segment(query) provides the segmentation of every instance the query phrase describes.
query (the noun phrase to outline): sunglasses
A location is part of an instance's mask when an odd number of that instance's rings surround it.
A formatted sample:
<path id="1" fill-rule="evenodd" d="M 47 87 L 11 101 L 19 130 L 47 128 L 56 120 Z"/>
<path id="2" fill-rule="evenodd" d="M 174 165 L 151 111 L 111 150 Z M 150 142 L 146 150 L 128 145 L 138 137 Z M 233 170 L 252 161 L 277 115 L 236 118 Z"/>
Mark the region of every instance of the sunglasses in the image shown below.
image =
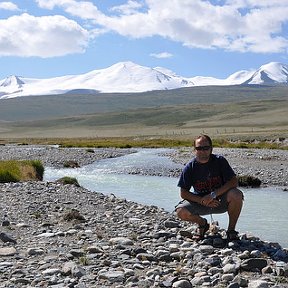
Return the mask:
<path id="1" fill-rule="evenodd" d="M 210 149 L 212 147 L 210 146 L 199 146 L 194 148 L 198 151 L 206 151 Z"/>

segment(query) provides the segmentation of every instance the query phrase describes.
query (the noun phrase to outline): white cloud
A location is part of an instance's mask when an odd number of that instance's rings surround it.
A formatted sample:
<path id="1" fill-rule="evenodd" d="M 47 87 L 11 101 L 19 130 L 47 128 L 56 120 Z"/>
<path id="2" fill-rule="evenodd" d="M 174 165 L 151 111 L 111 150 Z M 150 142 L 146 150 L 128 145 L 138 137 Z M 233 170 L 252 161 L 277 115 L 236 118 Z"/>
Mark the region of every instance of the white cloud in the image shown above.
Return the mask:
<path id="1" fill-rule="evenodd" d="M 0 5 L 0 11 L 1 9 L 6 10 L 15 11 L 19 11 L 18 6 L 11 2 L 1 2 Z"/>
<path id="2" fill-rule="evenodd" d="M 286 0 L 260 0 L 262 1 L 256 0 L 228 0 L 225 2 L 229 5 L 233 5 L 234 7 L 243 8 L 258 8 L 269 7 L 282 6 L 286 6 L 288 5 L 288 1 Z"/>
<path id="3" fill-rule="evenodd" d="M 37 0 L 39 4 L 42 8 L 46 7 L 51 9 L 56 6 L 61 7 L 69 14 L 85 19 L 90 19 L 94 25 L 103 27 L 104 29 L 113 31 L 121 35 L 133 38 L 142 38 L 156 35 L 174 41 L 179 42 L 188 47 L 206 48 L 207 49 L 216 48 L 234 51 L 267 53 L 274 52 L 284 52 L 287 48 L 288 44 L 288 40 L 282 30 L 282 26 L 288 22 L 288 0 L 233 0 L 221 1 L 222 5 L 216 5 L 207 1 L 199 0 L 183 0 L 179 1 L 153 0 L 146 0 L 146 7 L 136 1 L 129 1 L 123 5 L 114 7 L 110 10 L 118 14 L 111 16 L 105 15 L 98 10 L 91 2 L 70 0 Z M 145 8 L 145 12 L 139 12 L 139 8 Z"/>
<path id="4" fill-rule="evenodd" d="M 83 52 L 88 43 L 89 34 L 74 21 L 68 19 L 62 16 L 53 16 L 35 17 L 25 13 L 19 16 L 14 16 L 4 20 L 0 20 L 0 55 L 10 56 L 9 55 L 29 57 L 29 56 L 48 57 L 62 56 L 67 54 Z"/>
<path id="5" fill-rule="evenodd" d="M 120 17 L 106 17 L 101 24 L 112 30 L 117 32 L 122 35 L 137 38 L 146 37 L 157 35 L 182 43 L 186 46 L 210 49 L 211 48 L 218 48 L 232 51 L 270 53 L 271 52 L 283 52 L 287 49 L 288 43 L 287 34 L 282 34 L 282 25 L 288 22 L 288 6 L 287 0 L 277 1 L 243 1 L 229 1 L 227 5 L 217 6 L 205 1 L 196 0 L 192 1 L 188 0 L 177 1 L 153 0 L 147 0 L 148 9 L 148 13 L 135 13 L 132 15 L 124 15 Z"/>
<path id="6" fill-rule="evenodd" d="M 193 0 L 170 1 L 162 0 L 145 0 L 146 7 L 143 7 L 143 1 L 130 0 L 125 4 L 111 8 L 116 14 L 112 16 L 105 15 L 99 11 L 97 7 L 90 2 L 70 0 L 36 0 L 42 8 L 53 8 L 57 5 L 72 15 L 85 19 L 90 19 L 94 25 L 103 27 L 103 29 L 110 30 L 127 37 L 136 38 L 143 38 L 157 35 L 170 40 L 182 43 L 184 46 L 210 49 L 215 48 L 234 51 L 267 53 L 274 52 L 284 52 L 288 45 L 288 39 L 282 31 L 282 26 L 288 22 L 288 0 L 231 0 L 221 1 L 222 5 L 216 5 L 215 1 Z M 139 8 L 145 9 L 145 12 L 139 12 Z"/>
<path id="7" fill-rule="evenodd" d="M 158 36 L 180 43 L 189 48 L 220 49 L 235 51 L 261 53 L 282 52 L 287 53 L 288 41 L 287 31 L 283 31 L 288 23 L 288 0 L 224 0 L 220 1 L 210 0 L 178 0 L 129 0 L 123 5 L 112 7 L 106 16 L 94 3 L 98 1 L 56 0 L 35 0 L 40 9 L 50 9 L 53 14 L 53 9 L 62 9 L 71 19 L 60 16 L 35 17 L 27 14 L 0 20 L 0 55 L 16 55 L 50 57 L 82 52 L 88 44 L 89 39 L 94 38 L 101 34 L 111 31 L 123 36 L 137 39 L 154 36 Z M 156 53 L 153 57 L 160 57 Z"/>
<path id="8" fill-rule="evenodd" d="M 115 11 L 125 15 L 130 15 L 136 13 L 143 5 L 140 3 L 136 1 L 129 0 L 127 3 L 128 4 L 118 5 L 120 6 L 115 6 L 110 9 L 111 11 Z"/>
<path id="9" fill-rule="evenodd" d="M 150 56 L 157 58 L 171 58 L 173 55 L 170 53 L 166 52 L 163 52 L 159 53 L 151 53 Z"/>
<path id="10" fill-rule="evenodd" d="M 40 8 L 43 8 L 52 10 L 56 7 L 60 7 L 61 8 L 67 13 L 68 13 L 73 16 L 76 16 L 83 19 L 95 19 L 93 20 L 100 18 L 104 16 L 97 8 L 93 3 L 86 1 L 64 0 L 35 0 L 38 4 Z"/>

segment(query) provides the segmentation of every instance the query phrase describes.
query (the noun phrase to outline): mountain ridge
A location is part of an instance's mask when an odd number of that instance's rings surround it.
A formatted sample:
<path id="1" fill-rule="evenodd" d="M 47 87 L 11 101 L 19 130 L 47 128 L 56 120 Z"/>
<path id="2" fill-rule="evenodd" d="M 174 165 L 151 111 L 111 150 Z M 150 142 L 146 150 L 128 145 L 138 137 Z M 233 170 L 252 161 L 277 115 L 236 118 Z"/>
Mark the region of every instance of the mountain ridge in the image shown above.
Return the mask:
<path id="1" fill-rule="evenodd" d="M 256 70 L 244 70 L 238 71 L 232 74 L 225 79 L 219 79 L 211 77 L 196 76 L 190 78 L 180 76 L 168 69 L 161 67 L 157 67 L 153 68 L 139 65 L 130 61 L 117 63 L 107 68 L 97 70 L 93 70 L 87 73 L 78 75 L 69 75 L 43 79 L 21 77 L 12 75 L 0 81 L 0 99 L 28 96 L 33 96 L 63 94 L 68 94 L 77 91 L 92 93 L 135 93 L 159 90 L 169 90 L 186 87 L 209 86 L 215 85 L 218 86 L 241 85 L 288 85 L 288 65 L 277 62 L 271 62 L 262 66 Z"/>

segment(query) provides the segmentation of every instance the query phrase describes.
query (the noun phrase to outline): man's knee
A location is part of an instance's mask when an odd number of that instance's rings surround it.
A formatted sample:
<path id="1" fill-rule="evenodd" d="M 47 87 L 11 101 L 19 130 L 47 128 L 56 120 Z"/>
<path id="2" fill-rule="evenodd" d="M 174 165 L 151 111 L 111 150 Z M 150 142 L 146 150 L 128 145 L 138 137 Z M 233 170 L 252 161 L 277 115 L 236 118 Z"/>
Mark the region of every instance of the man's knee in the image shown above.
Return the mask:
<path id="1" fill-rule="evenodd" d="M 232 188 L 234 189 L 229 190 L 227 196 L 227 201 L 229 202 L 233 201 L 233 202 L 237 201 L 235 202 L 242 202 L 244 200 L 244 196 L 242 191 L 237 188 Z"/>
<path id="2" fill-rule="evenodd" d="M 186 220 L 191 214 L 186 208 L 180 207 L 181 208 L 177 208 L 176 211 L 175 211 L 178 217 L 183 220 Z"/>

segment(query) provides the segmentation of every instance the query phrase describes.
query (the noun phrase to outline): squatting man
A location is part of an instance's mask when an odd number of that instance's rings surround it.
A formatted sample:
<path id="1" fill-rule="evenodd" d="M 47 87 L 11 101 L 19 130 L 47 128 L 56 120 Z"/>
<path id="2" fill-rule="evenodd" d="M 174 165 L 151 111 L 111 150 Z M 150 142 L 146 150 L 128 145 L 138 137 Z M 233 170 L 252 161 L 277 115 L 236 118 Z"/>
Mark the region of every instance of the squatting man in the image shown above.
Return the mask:
<path id="1" fill-rule="evenodd" d="M 229 219 L 228 228 L 226 232 L 228 241 L 238 240 L 238 232 L 234 230 L 241 212 L 243 201 L 243 193 L 237 188 L 238 184 L 236 175 L 226 159 L 220 155 L 212 154 L 213 147 L 211 138 L 207 135 L 199 135 L 194 141 L 194 149 L 195 157 L 186 165 L 181 174 L 178 184 L 180 188 L 180 195 L 183 200 L 177 205 L 175 210 L 179 218 L 183 220 L 198 224 L 198 234 L 194 236 L 196 241 L 203 239 L 205 234 L 209 229 L 209 225 L 206 218 L 200 217 L 204 215 L 215 214 L 228 212 Z M 193 187 L 193 191 L 189 190 Z"/>

